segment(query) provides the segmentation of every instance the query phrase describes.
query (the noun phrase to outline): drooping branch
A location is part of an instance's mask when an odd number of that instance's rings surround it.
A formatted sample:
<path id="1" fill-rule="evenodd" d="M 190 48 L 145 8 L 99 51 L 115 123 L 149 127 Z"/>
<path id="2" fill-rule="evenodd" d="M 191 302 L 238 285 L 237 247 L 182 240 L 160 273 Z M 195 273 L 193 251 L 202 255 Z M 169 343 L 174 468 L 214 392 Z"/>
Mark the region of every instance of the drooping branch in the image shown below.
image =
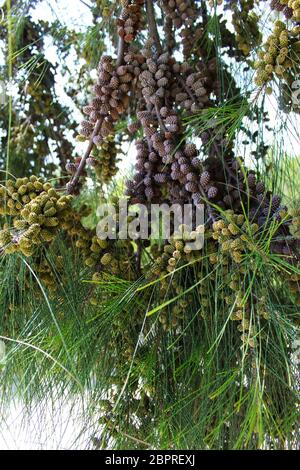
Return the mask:
<path id="1" fill-rule="evenodd" d="M 158 32 L 156 20 L 155 15 L 154 4 L 153 0 L 146 0 L 146 10 L 149 29 L 150 35 L 151 37 L 154 41 L 158 55 L 161 55 L 163 51 Z"/>
<path id="2" fill-rule="evenodd" d="M 95 144 L 94 143 L 94 138 L 99 134 L 103 121 L 104 117 L 102 115 L 96 123 L 95 127 L 91 136 L 89 140 L 89 143 L 85 154 L 81 160 L 79 165 L 74 175 L 71 180 L 67 185 L 66 190 L 67 194 L 71 194 L 73 193 L 84 170 L 86 165 L 87 160 L 90 156 Z M 116 68 L 122 65 L 124 57 L 125 47 L 125 43 L 123 38 L 119 36 L 118 50 L 116 64 Z"/>
<path id="3" fill-rule="evenodd" d="M 88 159 L 94 146 L 95 145 L 93 140 L 95 136 L 97 136 L 101 128 L 103 120 L 102 116 L 97 122 L 95 126 L 94 130 L 90 138 L 88 146 L 85 154 L 81 160 L 79 165 L 74 175 L 71 180 L 67 185 L 66 190 L 67 194 L 71 194 L 73 193 L 82 174 L 85 168 L 87 159 Z"/>

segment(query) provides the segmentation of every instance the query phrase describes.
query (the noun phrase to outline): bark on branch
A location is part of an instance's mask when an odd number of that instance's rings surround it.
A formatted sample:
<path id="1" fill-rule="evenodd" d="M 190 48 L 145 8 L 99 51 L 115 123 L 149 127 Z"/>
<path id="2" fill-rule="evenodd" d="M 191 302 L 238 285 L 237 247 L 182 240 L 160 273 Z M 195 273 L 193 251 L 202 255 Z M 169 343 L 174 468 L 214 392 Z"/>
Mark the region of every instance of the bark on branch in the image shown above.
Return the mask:
<path id="1" fill-rule="evenodd" d="M 154 41 L 158 55 L 161 55 L 163 51 L 162 48 L 159 35 L 158 32 L 157 25 L 155 17 L 154 2 L 153 0 L 146 0 L 146 9 L 148 24 L 150 35 L 151 37 Z"/>

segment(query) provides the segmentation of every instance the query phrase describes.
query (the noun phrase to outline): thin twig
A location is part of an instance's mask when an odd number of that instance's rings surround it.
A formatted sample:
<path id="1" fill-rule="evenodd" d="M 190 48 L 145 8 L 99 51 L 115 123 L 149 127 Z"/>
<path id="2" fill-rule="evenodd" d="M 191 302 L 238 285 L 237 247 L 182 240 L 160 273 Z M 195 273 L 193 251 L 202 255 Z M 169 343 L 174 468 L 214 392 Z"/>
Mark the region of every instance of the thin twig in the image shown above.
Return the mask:
<path id="1" fill-rule="evenodd" d="M 193 94 L 189 88 L 186 84 L 182 77 L 180 75 L 176 74 L 176 77 L 185 91 L 189 96 L 194 103 L 195 101 L 196 103 L 197 99 Z"/>
<path id="2" fill-rule="evenodd" d="M 81 3 L 87 7 L 87 8 L 92 9 L 92 6 L 87 3 L 83 0 L 80 0 Z"/>

